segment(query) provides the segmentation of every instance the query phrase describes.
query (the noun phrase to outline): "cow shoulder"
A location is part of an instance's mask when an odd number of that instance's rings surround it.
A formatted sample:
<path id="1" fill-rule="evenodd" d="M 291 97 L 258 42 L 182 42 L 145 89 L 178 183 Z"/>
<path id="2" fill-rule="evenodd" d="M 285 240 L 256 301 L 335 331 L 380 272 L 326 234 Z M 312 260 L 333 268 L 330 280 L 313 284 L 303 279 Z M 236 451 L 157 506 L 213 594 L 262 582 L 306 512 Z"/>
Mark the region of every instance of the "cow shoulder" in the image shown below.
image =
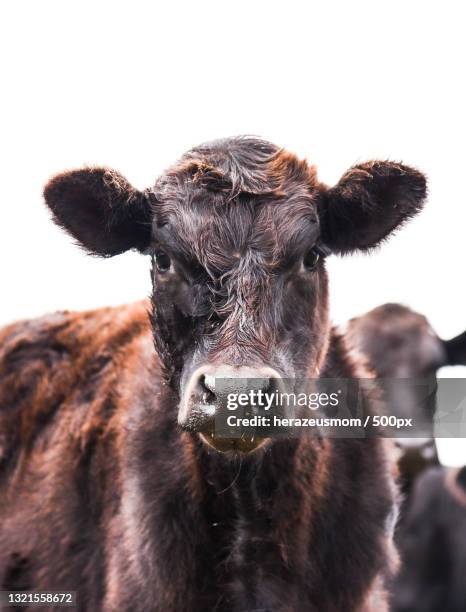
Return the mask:
<path id="1" fill-rule="evenodd" d="M 57 413 L 69 411 L 72 406 L 91 407 L 99 389 L 107 382 L 118 380 L 125 365 L 128 348 L 139 337 L 150 334 L 146 302 L 140 302 L 135 304 L 113 308 L 106 308 L 85 312 L 59 312 L 32 320 L 21 321 L 0 329 L 0 469 L 16 450 L 32 444 L 40 432 L 53 422 Z"/>

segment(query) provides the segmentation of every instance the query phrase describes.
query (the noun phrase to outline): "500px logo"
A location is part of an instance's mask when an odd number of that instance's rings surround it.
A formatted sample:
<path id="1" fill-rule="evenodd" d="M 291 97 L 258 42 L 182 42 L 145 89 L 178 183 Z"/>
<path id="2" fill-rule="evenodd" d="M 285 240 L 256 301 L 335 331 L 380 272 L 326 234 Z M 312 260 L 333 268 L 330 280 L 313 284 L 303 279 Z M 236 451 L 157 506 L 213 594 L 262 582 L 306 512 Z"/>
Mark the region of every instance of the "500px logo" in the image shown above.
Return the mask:
<path id="1" fill-rule="evenodd" d="M 338 406 L 339 402 L 339 395 L 341 391 L 330 393 L 319 392 L 311 393 L 289 393 L 276 391 L 271 393 L 259 389 L 238 393 L 229 393 L 227 397 L 227 408 L 230 410 L 236 410 L 240 407 L 257 407 L 266 410 L 276 407 L 287 407 L 306 406 L 312 410 L 317 410 L 321 408 Z"/>

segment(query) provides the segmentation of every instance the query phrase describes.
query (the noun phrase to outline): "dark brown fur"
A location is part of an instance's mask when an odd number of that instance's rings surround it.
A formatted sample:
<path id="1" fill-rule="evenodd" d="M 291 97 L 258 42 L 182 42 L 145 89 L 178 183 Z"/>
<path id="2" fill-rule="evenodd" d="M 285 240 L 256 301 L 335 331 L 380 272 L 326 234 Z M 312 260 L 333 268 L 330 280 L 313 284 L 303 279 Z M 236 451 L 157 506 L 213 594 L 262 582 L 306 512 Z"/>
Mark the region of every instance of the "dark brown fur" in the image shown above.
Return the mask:
<path id="1" fill-rule="evenodd" d="M 398 439 L 400 481 L 403 493 L 400 520 L 396 531 L 401 560 L 400 570 L 393 584 L 393 604 L 397 612 L 433 612 L 440 609 L 464 610 L 465 592 L 457 577 L 465 567 L 461 541 L 466 522 L 466 492 L 463 504 L 455 502 L 443 481 L 446 475 L 449 479 L 452 472 L 440 469 L 435 443 L 433 421 L 436 406 L 435 395 L 437 370 L 446 365 L 465 365 L 466 332 L 448 340 L 443 340 L 434 331 L 426 317 L 400 304 L 384 304 L 348 322 L 347 341 L 364 355 L 379 378 L 393 381 L 388 394 L 388 410 L 400 418 L 411 416 L 427 425 L 420 438 Z M 425 387 L 405 385 L 407 381 L 424 381 L 432 391 L 426 396 Z M 454 488 L 461 493 L 461 487 Z"/>
<path id="2" fill-rule="evenodd" d="M 466 331 L 448 341 L 439 337 L 425 316 L 401 304 L 387 303 L 349 321 L 346 331 L 347 342 L 365 358 L 376 375 L 383 382 L 388 383 L 387 410 L 398 417 L 414 417 L 417 423 L 425 424 L 423 428 L 419 427 L 410 439 L 399 438 L 397 442 L 400 448 L 400 458 L 399 462 L 404 494 L 408 496 L 417 476 L 425 469 L 439 464 L 434 440 L 433 419 L 436 407 L 436 376 L 439 369 L 445 366 L 462 365 L 466 364 Z"/>
<path id="3" fill-rule="evenodd" d="M 44 196 L 57 221 L 90 251 L 107 257 L 132 247 L 153 254 L 152 326 L 146 314 L 148 303 L 84 313 L 62 313 L 5 328 L 1 337 L 0 579 L 2 588 L 70 589 L 78 592 L 78 609 L 91 611 L 230 612 L 381 612 L 386 609 L 383 583 L 393 564 L 392 515 L 396 494 L 384 439 L 274 439 L 250 453 L 220 453 L 203 444 L 196 431 L 184 431 L 177 422 L 188 376 L 200 363 L 267 364 L 284 376 L 356 377 L 359 372 L 349 358 L 344 339 L 331 332 L 327 312 L 327 278 L 323 261 L 306 268 L 303 263 L 309 250 L 344 252 L 373 246 L 422 206 L 426 182 L 419 172 L 397 164 L 374 162 L 353 168 L 334 189 L 318 183 L 314 169 L 265 141 L 240 137 L 195 148 L 145 192 L 138 192 L 113 170 L 91 169 L 62 174 L 49 182 Z"/>
<path id="4" fill-rule="evenodd" d="M 356 610 L 378 572 L 388 570 L 387 548 L 391 535 L 383 529 L 391 502 L 390 474 L 381 440 L 276 442 L 266 453 L 230 462 L 176 428 L 176 401 L 162 384 L 146 314 L 147 304 L 141 304 L 86 313 L 61 313 L 9 327 L 3 332 L 0 374 L 6 383 L 2 388 L 2 432 L 6 432 L 1 467 L 0 541 L 2 588 L 67 589 L 78 591 L 79 610 L 246 610 L 258 605 L 275 610 Z M 352 373 L 351 367 L 335 353 L 339 375 Z M 375 487 L 379 491 L 377 499 L 366 493 Z"/>
<path id="5" fill-rule="evenodd" d="M 399 576 L 393 602 L 393 612 L 436 612 L 440 610 L 451 612 L 461 612 L 465 611 L 466 593 L 465 573 L 466 567 L 466 549 L 464 545 L 466 533 L 466 466 L 460 469 L 444 468 L 439 466 L 428 470 L 421 475 L 415 484 L 400 542 L 404 562 L 403 569 Z"/>

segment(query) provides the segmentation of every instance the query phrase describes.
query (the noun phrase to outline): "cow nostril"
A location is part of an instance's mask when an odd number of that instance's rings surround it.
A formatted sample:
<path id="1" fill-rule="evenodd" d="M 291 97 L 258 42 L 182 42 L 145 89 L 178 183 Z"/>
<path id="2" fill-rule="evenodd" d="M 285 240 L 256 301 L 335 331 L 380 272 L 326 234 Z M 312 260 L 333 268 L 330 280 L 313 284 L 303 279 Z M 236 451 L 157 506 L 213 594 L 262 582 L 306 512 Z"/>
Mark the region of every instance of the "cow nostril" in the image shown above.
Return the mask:
<path id="1" fill-rule="evenodd" d="M 211 404 L 215 402 L 216 396 L 214 391 L 215 387 L 215 377 L 207 374 L 201 376 L 199 380 L 200 389 L 201 393 L 201 400 L 203 404 Z"/>

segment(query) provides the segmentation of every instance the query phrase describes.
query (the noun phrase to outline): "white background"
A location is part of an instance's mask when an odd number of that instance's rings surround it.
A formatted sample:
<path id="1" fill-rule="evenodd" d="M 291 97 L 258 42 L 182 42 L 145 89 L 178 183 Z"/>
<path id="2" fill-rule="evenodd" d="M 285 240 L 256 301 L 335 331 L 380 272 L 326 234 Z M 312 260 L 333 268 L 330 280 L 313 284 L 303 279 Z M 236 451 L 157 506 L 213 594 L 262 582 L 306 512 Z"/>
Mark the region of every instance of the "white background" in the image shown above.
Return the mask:
<path id="1" fill-rule="evenodd" d="M 81 2 L 39 1 L 2 3 L 0 32 L 2 67 L 0 252 L 1 278 L 0 324 L 57 309 L 80 309 L 135 300 L 149 293 L 149 261 L 133 253 L 103 261 L 87 257 L 51 223 L 41 199 L 43 184 L 55 172 L 91 163 L 113 166 L 141 189 L 151 184 L 159 172 L 188 148 L 208 139 L 245 133 L 260 135 L 292 150 L 318 166 L 322 180 L 333 184 L 352 163 L 378 157 L 404 161 L 428 173 L 431 194 L 424 212 L 376 254 L 330 261 L 331 305 L 334 321 L 341 322 L 386 301 L 401 301 L 427 315 L 438 333 L 446 338 L 466 329 L 466 294 L 464 290 L 464 245 L 466 213 L 464 186 L 466 127 L 464 17 L 462 3 L 394 0 L 388 3 L 352 0 L 348 2 L 247 1 Z M 458 443 L 442 442 L 442 457 L 446 463 L 466 462 Z M 456 368 L 454 375 L 464 375 L 464 369 Z"/>

